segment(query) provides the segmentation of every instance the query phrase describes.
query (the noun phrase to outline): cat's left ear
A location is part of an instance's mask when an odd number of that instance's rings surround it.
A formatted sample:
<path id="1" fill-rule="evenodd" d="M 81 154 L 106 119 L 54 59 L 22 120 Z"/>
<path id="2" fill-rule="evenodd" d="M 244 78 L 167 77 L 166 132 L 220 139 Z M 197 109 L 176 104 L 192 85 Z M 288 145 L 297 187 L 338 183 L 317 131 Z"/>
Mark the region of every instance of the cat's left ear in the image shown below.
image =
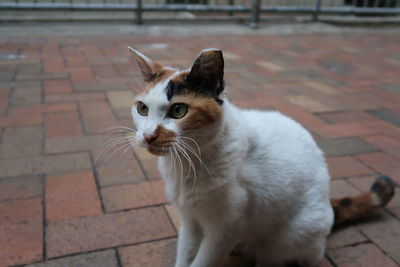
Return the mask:
<path id="1" fill-rule="evenodd" d="M 224 71 L 224 63 L 223 54 L 221 50 L 213 48 L 202 50 L 199 56 L 195 61 L 191 69 L 190 73 L 186 76 L 186 81 L 198 88 L 205 90 L 212 90 L 213 95 L 217 96 L 221 93 L 224 88 L 224 83 L 223 79 Z"/>
<path id="2" fill-rule="evenodd" d="M 143 78 L 145 82 L 151 82 L 154 78 L 156 76 L 157 70 L 161 69 L 162 67 L 161 65 L 155 62 L 154 62 L 145 55 L 134 49 L 130 47 L 128 47 L 128 49 L 130 53 L 135 59 L 141 71 Z"/>

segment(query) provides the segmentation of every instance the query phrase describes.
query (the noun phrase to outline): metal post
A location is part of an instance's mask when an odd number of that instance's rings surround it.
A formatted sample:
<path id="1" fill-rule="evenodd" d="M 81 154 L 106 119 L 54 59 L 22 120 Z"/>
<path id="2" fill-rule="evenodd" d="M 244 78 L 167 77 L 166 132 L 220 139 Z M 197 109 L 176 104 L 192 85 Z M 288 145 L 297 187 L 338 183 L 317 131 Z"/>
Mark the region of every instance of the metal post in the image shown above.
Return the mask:
<path id="1" fill-rule="evenodd" d="M 316 3 L 314 12 L 312 14 L 312 18 L 313 22 L 318 22 L 319 18 L 320 8 L 321 10 L 321 4 L 322 0 L 317 0 Z"/>
<path id="2" fill-rule="evenodd" d="M 136 17 L 136 24 L 140 25 L 143 24 L 142 13 L 143 13 L 142 6 L 142 0 L 137 0 Z"/>
<path id="3" fill-rule="evenodd" d="M 229 5 L 232 6 L 234 5 L 234 0 L 229 0 Z M 229 11 L 228 14 L 228 16 L 233 16 L 234 14 L 234 12 L 233 11 Z"/>
<path id="4" fill-rule="evenodd" d="M 252 0 L 252 20 L 250 24 L 250 27 L 254 29 L 257 28 L 259 20 L 260 12 L 260 10 L 261 0 Z"/>

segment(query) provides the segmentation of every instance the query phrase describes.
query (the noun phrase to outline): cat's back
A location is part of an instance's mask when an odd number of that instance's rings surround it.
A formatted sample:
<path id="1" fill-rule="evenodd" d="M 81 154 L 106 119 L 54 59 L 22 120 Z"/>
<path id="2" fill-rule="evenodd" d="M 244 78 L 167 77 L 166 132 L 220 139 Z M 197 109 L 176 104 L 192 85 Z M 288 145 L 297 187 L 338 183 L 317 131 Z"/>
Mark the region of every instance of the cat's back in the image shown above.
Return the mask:
<path id="1" fill-rule="evenodd" d="M 248 158 L 249 164 L 254 165 L 255 161 L 263 171 L 268 171 L 269 167 L 274 173 L 277 170 L 291 172 L 296 172 L 299 174 L 309 175 L 313 176 L 314 172 L 318 171 L 319 167 L 325 168 L 325 163 L 323 154 L 309 132 L 300 124 L 282 113 L 275 111 L 242 110 L 242 115 L 251 136 L 248 141 L 250 145 Z"/>

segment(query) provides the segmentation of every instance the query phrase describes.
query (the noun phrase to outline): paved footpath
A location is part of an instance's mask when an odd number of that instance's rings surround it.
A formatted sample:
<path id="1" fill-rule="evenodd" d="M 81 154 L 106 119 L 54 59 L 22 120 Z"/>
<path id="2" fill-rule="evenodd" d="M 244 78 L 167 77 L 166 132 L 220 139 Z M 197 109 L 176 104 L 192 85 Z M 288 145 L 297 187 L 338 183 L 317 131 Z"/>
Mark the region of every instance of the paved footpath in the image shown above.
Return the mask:
<path id="1" fill-rule="evenodd" d="M 31 264 L 36 267 L 53 266 L 150 266 L 173 267 L 178 223 L 177 213 L 166 199 L 154 157 L 140 149 L 123 154 L 124 147 L 113 154 L 111 149 L 96 163 L 102 144 L 114 137 L 103 130 L 109 126 L 124 125 L 132 128 L 129 112 L 134 93 L 140 88 L 138 69 L 125 48 L 130 45 L 164 64 L 182 67 L 189 66 L 202 48 L 219 47 L 225 51 L 227 93 L 238 106 L 278 110 L 296 119 L 311 131 L 326 154 L 332 180 L 332 196 L 352 195 L 367 190 L 377 175 L 388 174 L 400 185 L 400 34 L 372 32 L 313 34 L 240 34 L 212 35 L 198 34 L 191 36 L 119 34 L 105 33 L 82 35 L 40 34 L 40 30 L 33 34 L 0 36 L 0 266 Z M 400 193 L 386 208 L 368 219 L 334 232 L 329 239 L 326 259 L 321 266 L 400 266 Z M 13 30 L 27 30 L 22 26 Z"/>

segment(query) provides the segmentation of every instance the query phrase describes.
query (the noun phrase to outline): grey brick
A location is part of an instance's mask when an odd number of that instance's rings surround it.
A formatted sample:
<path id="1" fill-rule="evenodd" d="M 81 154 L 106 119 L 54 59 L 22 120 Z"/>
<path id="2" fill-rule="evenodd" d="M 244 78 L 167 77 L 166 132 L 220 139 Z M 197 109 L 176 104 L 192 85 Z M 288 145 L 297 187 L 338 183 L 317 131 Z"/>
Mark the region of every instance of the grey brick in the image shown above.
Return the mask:
<path id="1" fill-rule="evenodd" d="M 400 114 L 395 113 L 389 110 L 383 109 L 379 109 L 381 110 L 373 110 L 369 111 L 369 113 L 379 118 L 397 126 L 400 127 Z"/>
<path id="2" fill-rule="evenodd" d="M 317 140 L 319 147 L 324 151 L 325 155 L 329 157 L 351 155 L 365 153 L 376 152 L 377 150 L 376 148 L 368 143 L 357 137 L 352 137 L 350 138 L 324 139 Z"/>
<path id="3" fill-rule="evenodd" d="M 31 127 L 23 127 L 7 128 L 4 132 L 2 139 L 2 143 L 0 146 L 0 158 L 26 157 L 27 156 L 40 155 L 42 152 L 43 135 L 41 126 L 33 126 Z"/>

